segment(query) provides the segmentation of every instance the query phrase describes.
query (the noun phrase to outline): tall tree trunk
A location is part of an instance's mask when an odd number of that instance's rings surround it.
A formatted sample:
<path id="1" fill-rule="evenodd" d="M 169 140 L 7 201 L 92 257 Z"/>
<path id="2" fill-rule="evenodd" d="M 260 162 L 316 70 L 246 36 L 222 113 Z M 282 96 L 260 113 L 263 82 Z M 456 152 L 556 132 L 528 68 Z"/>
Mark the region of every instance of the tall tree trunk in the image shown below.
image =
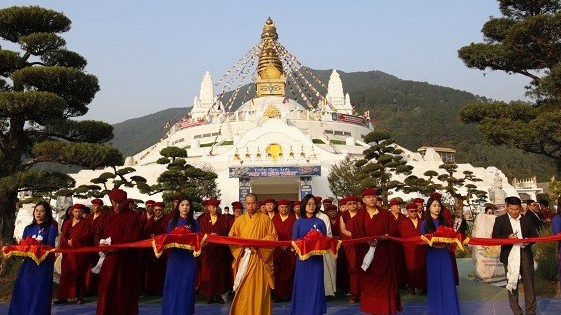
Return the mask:
<path id="1" fill-rule="evenodd" d="M 460 216 L 463 212 L 463 198 L 458 196 L 459 197 L 454 197 L 455 205 L 455 210 L 453 214 L 457 216 Z"/>
<path id="2" fill-rule="evenodd" d="M 17 209 L 17 191 L 0 191 L 0 244 L 4 245 L 13 243 L 14 239 L 13 236 L 15 226 L 15 222 Z M 8 268 L 8 264 L 9 262 L 3 259 L 0 259 L 0 276 L 4 276 Z"/>

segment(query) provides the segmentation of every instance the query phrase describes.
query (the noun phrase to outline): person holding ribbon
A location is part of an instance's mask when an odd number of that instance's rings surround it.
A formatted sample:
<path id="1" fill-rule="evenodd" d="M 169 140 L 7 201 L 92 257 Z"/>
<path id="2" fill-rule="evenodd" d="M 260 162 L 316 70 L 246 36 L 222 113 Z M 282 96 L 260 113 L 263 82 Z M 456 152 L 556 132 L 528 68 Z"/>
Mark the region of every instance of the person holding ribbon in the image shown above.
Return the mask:
<path id="1" fill-rule="evenodd" d="M 518 286 L 519 275 L 521 276 L 524 287 L 525 305 L 525 314 L 536 314 L 537 301 L 536 300 L 534 284 L 534 269 L 533 254 L 531 249 L 532 243 L 527 243 L 521 242 L 514 244 L 509 244 L 501 245 L 500 256 L 500 262 L 504 265 L 507 281 L 508 296 L 510 307 L 514 314 L 522 314 L 523 312 L 518 302 L 519 297 Z M 507 214 L 497 217 L 494 224 L 491 238 L 522 239 L 529 238 L 538 236 L 536 228 L 529 218 L 520 214 L 522 208 L 520 198 L 516 197 L 507 197 L 505 200 Z"/>
<path id="2" fill-rule="evenodd" d="M 111 314 L 130 315 L 138 315 L 138 303 L 140 287 L 139 249 L 132 248 L 130 249 L 108 250 L 101 253 L 99 262 L 93 269 L 99 273 L 99 283 L 96 315 L 107 315 Z M 112 245 L 129 243 L 139 241 L 141 234 L 139 217 L 127 204 L 127 192 L 120 189 L 112 189 L 109 196 L 112 206 L 105 216 L 101 217 L 102 221 L 94 238 L 96 244 L 104 245 Z"/>
<path id="3" fill-rule="evenodd" d="M 426 253 L 428 301 L 428 313 L 432 315 L 459 315 L 460 311 L 453 264 L 450 253 L 449 244 L 435 242 L 428 249 Z M 444 208 L 439 198 L 435 198 L 431 195 L 426 204 L 426 215 L 419 228 L 421 234 L 436 233 L 438 226 L 446 226 L 451 227 L 452 224 L 445 218 L 443 210 Z"/>
<path id="4" fill-rule="evenodd" d="M 234 259 L 232 267 L 235 273 L 234 278 L 234 287 L 235 295 L 231 305 L 230 315 L 242 315 L 253 314 L 268 315 L 272 314 L 271 290 L 274 289 L 273 256 L 274 248 L 233 245 L 230 246 Z M 230 237 L 243 238 L 255 240 L 277 240 L 277 234 L 273 224 L 268 215 L 258 212 L 257 203 L 257 195 L 250 193 L 245 196 L 246 212 L 235 220 L 228 236 Z"/>
<path id="5" fill-rule="evenodd" d="M 53 282 L 54 261 L 52 253 L 39 264 L 38 264 L 28 257 L 24 258 L 14 284 L 9 311 L 8 315 L 34 314 L 35 315 L 47 315 L 51 314 L 51 302 Z M 33 219 L 32 223 L 25 227 L 23 234 L 23 240 L 31 238 L 39 243 L 54 247 L 57 235 L 57 231 L 53 223 L 52 211 L 50 206 L 46 201 L 41 201 L 35 205 L 33 212 Z"/>
<path id="6" fill-rule="evenodd" d="M 56 299 L 52 304 L 60 304 L 67 303 L 69 299 L 76 298 L 76 304 L 85 304 L 84 298 L 86 295 L 86 269 L 88 266 L 87 255 L 83 253 L 73 253 L 69 252 L 62 255 L 60 281 Z M 72 249 L 92 245 L 92 235 L 88 220 L 83 218 L 83 212 L 86 207 L 82 204 L 73 204 L 72 213 L 73 217 L 63 223 L 61 230 L 61 235 L 59 241 L 59 247 L 62 249 Z"/>
<path id="7" fill-rule="evenodd" d="M 195 294 L 196 266 L 193 251 L 181 248 L 172 248 L 168 257 L 166 273 L 163 292 L 162 309 L 162 315 L 174 314 L 189 315 L 194 314 Z M 193 216 L 192 203 L 190 198 L 186 196 L 179 197 L 178 211 L 175 212 L 167 227 L 167 232 L 172 233 L 177 227 L 186 227 L 189 231 L 194 233 L 199 232 L 199 225 Z"/>
<path id="8" fill-rule="evenodd" d="M 360 267 L 359 275 L 361 311 L 370 314 L 395 314 L 402 309 L 401 301 L 397 284 L 397 277 L 394 266 L 395 262 L 395 255 L 392 251 L 389 236 L 397 236 L 399 232 L 396 222 L 390 213 L 377 205 L 377 190 L 373 188 L 367 188 L 362 193 L 362 201 L 365 207 L 364 211 L 358 211 L 355 217 L 356 223 L 350 231 L 352 238 L 378 237 L 366 243 L 356 244 L 357 262 Z"/>
<path id="9" fill-rule="evenodd" d="M 297 259 L 294 280 L 291 305 L 291 315 L 318 315 L 325 314 L 327 310 L 325 295 L 324 280 L 324 268 L 322 255 L 308 256 L 304 261 L 301 257 Z M 325 223 L 315 215 L 319 212 L 319 207 L 313 195 L 309 194 L 301 200 L 300 214 L 300 218 L 296 220 L 292 229 L 292 234 L 291 239 L 294 240 L 305 237 L 310 232 L 319 232 L 326 236 L 327 230 Z"/>

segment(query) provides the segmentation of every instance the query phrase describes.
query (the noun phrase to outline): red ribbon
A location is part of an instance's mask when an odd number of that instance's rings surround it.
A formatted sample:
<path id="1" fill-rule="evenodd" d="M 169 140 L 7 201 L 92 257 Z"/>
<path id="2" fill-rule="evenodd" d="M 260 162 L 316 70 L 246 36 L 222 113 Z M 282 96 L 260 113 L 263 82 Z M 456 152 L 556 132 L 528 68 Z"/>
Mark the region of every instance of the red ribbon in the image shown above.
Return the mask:
<path id="1" fill-rule="evenodd" d="M 38 263 L 45 259 L 49 253 L 87 253 L 103 251 L 110 251 L 122 249 L 145 248 L 154 247 L 153 242 L 158 238 L 170 239 L 166 241 L 161 241 L 164 247 L 168 244 L 186 245 L 191 247 L 194 252 L 200 251 L 201 246 L 204 242 L 227 245 L 258 247 L 285 247 L 293 244 L 289 241 L 279 241 L 247 239 L 197 233 L 191 233 L 190 236 L 175 236 L 170 238 L 170 234 L 159 235 L 152 239 L 143 240 L 131 243 L 111 245 L 86 247 L 71 249 L 55 249 L 50 246 L 44 245 L 21 245 L 23 244 L 3 246 L 2 251 L 6 258 L 13 256 L 29 257 Z M 519 243 L 533 243 L 540 242 L 561 241 L 561 234 L 549 236 L 520 239 L 513 239 L 503 238 L 499 239 L 483 238 L 464 238 L 461 234 L 455 238 L 463 244 L 488 246 L 507 245 Z M 379 235 L 375 236 L 353 239 L 340 241 L 332 240 L 338 244 L 343 244 L 348 245 L 362 243 L 378 239 L 388 239 L 399 242 L 408 243 L 425 244 L 420 236 L 416 236 L 408 238 L 400 238 L 396 237 Z M 325 250 L 328 246 L 331 249 L 334 243 L 329 243 L 329 246 L 317 244 L 318 245 L 310 245 L 306 244 L 297 246 L 301 251 L 306 245 L 311 251 L 313 248 Z M 425 234 L 424 238 L 432 238 L 435 234 Z M 161 253 L 160 249 L 155 250 L 155 254 Z M 180 249 L 185 247 L 178 246 Z"/>
<path id="2" fill-rule="evenodd" d="M 13 256 L 22 257 L 28 257 L 32 259 L 36 264 L 40 264 L 49 254 L 55 251 L 53 247 L 48 245 L 44 245 L 39 241 L 35 239 L 28 236 L 27 238 L 23 239 L 16 245 L 10 245 L 2 247 L 2 253 L 5 258 L 9 258 Z"/>
<path id="3" fill-rule="evenodd" d="M 302 238 L 291 242 L 293 247 L 299 256 L 301 260 L 305 260 L 312 256 L 318 255 L 322 255 L 327 253 L 331 253 L 336 259 L 338 250 L 342 242 L 324 235 L 318 230 L 312 229 Z"/>

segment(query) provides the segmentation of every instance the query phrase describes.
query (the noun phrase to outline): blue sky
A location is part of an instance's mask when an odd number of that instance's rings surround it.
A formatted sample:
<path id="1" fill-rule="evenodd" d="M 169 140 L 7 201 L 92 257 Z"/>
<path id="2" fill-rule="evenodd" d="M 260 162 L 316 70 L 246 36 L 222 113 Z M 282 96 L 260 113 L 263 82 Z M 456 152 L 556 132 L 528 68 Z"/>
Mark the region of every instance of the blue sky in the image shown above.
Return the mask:
<path id="1" fill-rule="evenodd" d="M 64 12 L 72 21 L 72 29 L 63 35 L 69 49 L 78 52 L 88 60 L 87 72 L 97 76 L 101 87 L 85 118 L 115 123 L 156 112 L 167 108 L 191 106 L 205 71 L 210 70 L 215 82 L 259 41 L 263 24 L 269 15 L 276 23 L 280 42 L 307 67 L 317 69 L 338 69 L 346 72 L 379 70 L 406 80 L 422 81 L 467 91 L 479 95 L 506 101 L 524 98 L 524 87 L 529 80 L 521 76 L 508 75 L 501 72 L 486 72 L 467 68 L 457 56 L 457 50 L 468 43 L 482 41 L 481 27 L 492 16 L 500 16 L 497 1 L 489 0 L 375 0 L 333 1 L 329 0 L 285 1 L 224 0 L 202 1 L 170 0 L 165 1 L 127 0 L 114 1 L 106 0 L 2 0 L 0 7 L 16 5 L 36 5 Z"/>

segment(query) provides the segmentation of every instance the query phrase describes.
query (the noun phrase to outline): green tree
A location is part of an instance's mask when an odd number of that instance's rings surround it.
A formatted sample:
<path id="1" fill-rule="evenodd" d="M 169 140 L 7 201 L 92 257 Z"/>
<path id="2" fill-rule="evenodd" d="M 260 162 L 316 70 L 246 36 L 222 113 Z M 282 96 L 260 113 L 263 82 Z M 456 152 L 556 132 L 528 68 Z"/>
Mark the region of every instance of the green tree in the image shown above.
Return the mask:
<path id="1" fill-rule="evenodd" d="M 216 183 L 217 175 L 209 168 L 198 168 L 191 165 L 186 162 L 187 153 L 185 149 L 174 147 L 166 147 L 159 152 L 163 156 L 157 160 L 158 164 L 167 165 L 165 171 L 160 174 L 157 180 L 157 184 L 151 186 L 151 192 L 156 193 L 163 192 L 163 200 L 171 200 L 172 196 L 179 193 L 191 197 L 194 202 L 199 202 L 206 198 L 219 197 L 220 193 Z"/>
<path id="2" fill-rule="evenodd" d="M 443 189 L 442 185 L 438 183 L 435 183 L 433 179 L 438 177 L 439 173 L 433 170 L 429 170 L 422 174 L 427 178 L 419 177 L 412 175 L 408 176 L 404 181 L 402 189 L 405 193 L 418 192 L 423 195 L 428 196 L 435 191 Z"/>
<path id="3" fill-rule="evenodd" d="M 137 170 L 131 167 L 125 167 L 118 169 L 113 165 L 113 172 L 104 172 L 97 177 L 90 180 L 92 184 L 88 185 L 81 185 L 72 189 L 61 189 L 55 194 L 58 196 L 75 196 L 84 199 L 93 197 L 97 198 L 101 198 L 109 194 L 112 189 L 121 187 L 122 186 L 130 188 L 135 187 L 142 193 L 149 193 L 151 188 L 144 177 L 132 174 Z"/>
<path id="4" fill-rule="evenodd" d="M 407 164 L 402 155 L 403 151 L 396 146 L 394 141 L 388 132 L 381 130 L 375 130 L 364 136 L 364 141 L 371 146 L 363 152 L 364 158 L 356 162 L 356 165 L 359 170 L 359 176 L 361 188 L 372 187 L 377 187 L 381 189 L 382 195 L 386 204 L 387 202 L 389 190 L 394 189 L 401 189 L 404 185 L 403 183 L 392 179 L 394 174 L 402 174 L 407 175 L 411 174 L 413 167 Z"/>
<path id="5" fill-rule="evenodd" d="M 113 138 L 113 129 L 111 125 L 101 122 L 88 120 L 78 121 L 71 119 L 86 114 L 90 103 L 99 89 L 97 78 L 85 72 L 86 60 L 77 53 L 67 50 L 65 40 L 57 34 L 69 31 L 71 22 L 64 14 L 35 6 L 27 7 L 11 7 L 0 10 L 0 38 L 19 50 L 0 49 L 0 243 L 11 242 L 14 228 L 17 196 L 18 192 L 28 190 L 33 192 L 54 191 L 64 187 L 68 188 L 74 186 L 74 181 L 68 176 L 40 170 L 33 168 L 37 163 L 46 162 L 76 165 L 92 169 L 103 166 L 122 164 L 122 153 L 105 143 Z"/>
<path id="6" fill-rule="evenodd" d="M 456 212 L 462 212 L 463 210 L 464 201 L 470 201 L 474 196 L 478 199 L 485 199 L 487 192 L 480 190 L 478 190 L 476 185 L 473 183 L 483 181 L 478 178 L 470 171 L 463 171 L 463 174 L 459 176 L 456 175 L 458 167 L 458 165 L 454 163 L 444 163 L 438 167 L 447 173 L 438 176 L 439 180 L 445 183 L 443 189 L 449 193 L 454 199 L 454 204 Z M 459 190 L 463 187 L 466 188 L 466 193 L 462 194 Z"/>
<path id="7" fill-rule="evenodd" d="M 356 163 L 348 154 L 344 160 L 332 166 L 328 178 L 329 187 L 333 194 L 338 197 L 342 197 L 352 195 L 359 195 L 361 191 L 361 187 L 360 183 L 358 179 L 358 169 L 355 164 Z"/>
<path id="8" fill-rule="evenodd" d="M 517 0 L 499 0 L 499 7 L 503 16 L 490 18 L 483 26 L 484 41 L 480 43 L 473 43 L 458 50 L 459 56 L 468 67 L 486 71 L 503 71 L 509 74 L 518 74 L 528 77 L 530 81 L 527 87 L 527 95 L 533 98 L 533 104 L 517 101 L 508 103 L 500 102 L 481 102 L 468 104 L 459 113 L 462 122 L 476 124 L 488 142 L 497 145 L 503 144 L 529 152 L 540 154 L 561 162 L 561 86 L 561 9 L 561 3 L 557 0 L 541 0 L 537 1 Z"/>

